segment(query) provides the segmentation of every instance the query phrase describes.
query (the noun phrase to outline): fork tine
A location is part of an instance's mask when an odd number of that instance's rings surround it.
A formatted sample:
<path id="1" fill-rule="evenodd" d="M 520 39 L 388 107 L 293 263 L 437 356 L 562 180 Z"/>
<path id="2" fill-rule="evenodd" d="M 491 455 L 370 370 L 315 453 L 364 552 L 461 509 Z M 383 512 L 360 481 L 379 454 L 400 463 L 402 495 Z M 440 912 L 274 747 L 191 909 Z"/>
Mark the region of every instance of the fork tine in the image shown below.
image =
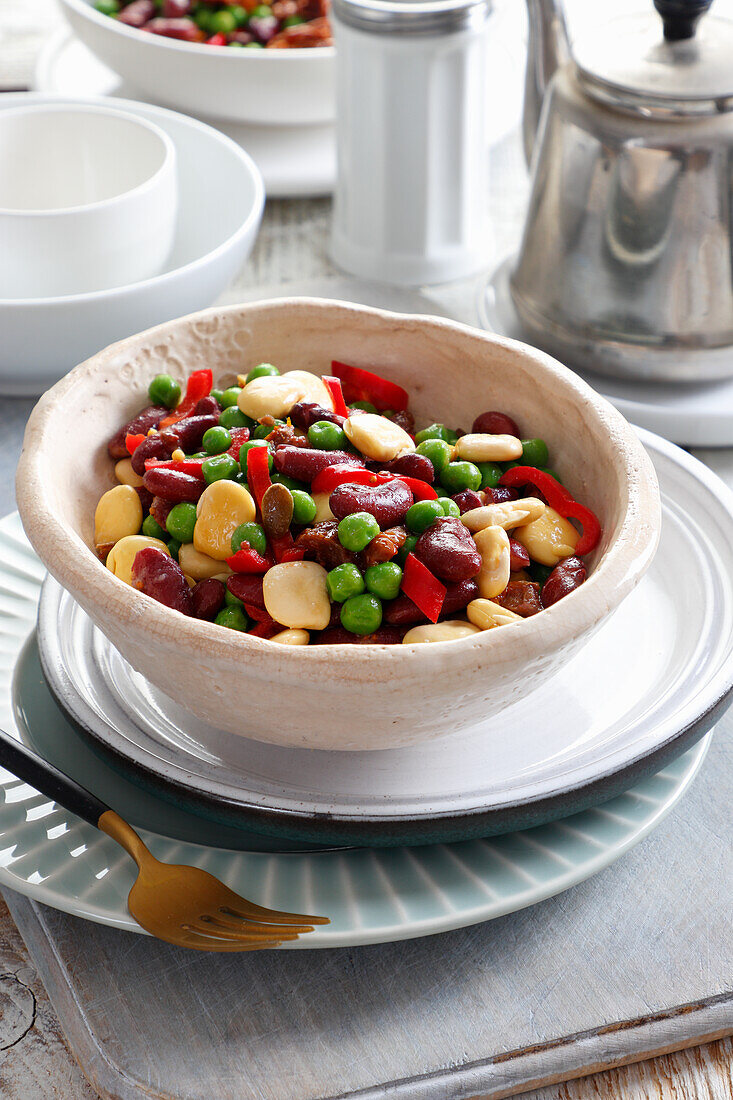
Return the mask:
<path id="1" fill-rule="evenodd" d="M 219 912 L 203 914 L 199 919 L 214 928 L 225 928 L 237 931 L 248 932 L 260 929 L 279 934 L 280 930 L 284 932 L 303 933 L 313 931 L 313 926 L 306 924 L 299 925 L 279 924 L 274 921 L 259 922 Z"/>
<path id="2" fill-rule="evenodd" d="M 230 900 L 224 905 L 219 908 L 219 913 L 230 914 L 241 919 L 249 919 L 256 918 L 284 925 L 305 924 L 313 925 L 330 923 L 329 918 L 320 916 L 284 912 L 266 908 L 252 903 L 237 895 L 233 895 L 235 900 Z"/>
<path id="3" fill-rule="evenodd" d="M 297 939 L 300 933 L 273 926 L 262 926 L 250 931 L 250 925 L 240 924 L 239 929 L 227 928 L 223 926 L 215 926 L 208 923 L 195 921 L 187 925 L 186 929 L 212 940 L 253 941 L 278 939 L 285 940 Z"/>

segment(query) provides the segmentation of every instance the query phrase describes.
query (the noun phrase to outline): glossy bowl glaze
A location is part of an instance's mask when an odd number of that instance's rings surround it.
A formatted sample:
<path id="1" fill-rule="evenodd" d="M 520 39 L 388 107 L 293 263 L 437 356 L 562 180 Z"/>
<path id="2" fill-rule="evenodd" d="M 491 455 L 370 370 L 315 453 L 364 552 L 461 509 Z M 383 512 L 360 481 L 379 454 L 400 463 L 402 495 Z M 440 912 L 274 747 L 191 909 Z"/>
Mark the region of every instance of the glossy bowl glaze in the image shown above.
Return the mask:
<path id="1" fill-rule="evenodd" d="M 17 477 L 17 497 L 24 526 L 39 557 L 135 669 L 175 701 L 218 728 L 275 744 L 328 749 L 363 750 L 408 745 L 448 734 L 501 711 L 536 688 L 572 657 L 590 634 L 636 585 L 651 561 L 658 543 L 661 515 L 658 484 L 650 459 L 626 421 L 585 383 L 543 352 L 445 320 L 403 315 L 318 299 L 284 299 L 207 311 L 163 325 L 113 345 L 83 363 L 44 395 L 29 420 Z M 208 365 L 223 380 L 266 359 L 284 370 L 299 368 L 325 374 L 334 358 L 373 368 L 407 388 L 418 424 L 438 420 L 467 428 L 478 411 L 498 407 L 517 419 L 526 433 L 544 438 L 569 489 L 599 515 L 605 533 L 590 559 L 590 579 L 579 589 L 535 618 L 457 641 L 417 646 L 342 646 L 284 647 L 180 615 L 121 583 L 97 559 L 93 550 L 93 514 L 100 495 L 114 483 L 107 439 L 147 401 L 147 383 L 162 368 L 182 380 L 192 370 Z M 497 716 L 497 735 L 510 735 Z"/>
<path id="2" fill-rule="evenodd" d="M 335 116 L 334 72 L 335 56 L 333 47 L 296 49 L 244 50 L 220 48 L 181 41 L 132 28 L 97 11 L 89 0 L 61 0 L 61 7 L 75 34 L 98 58 L 132 85 L 148 94 L 153 101 L 195 115 L 263 125 L 308 125 L 330 122 Z"/>

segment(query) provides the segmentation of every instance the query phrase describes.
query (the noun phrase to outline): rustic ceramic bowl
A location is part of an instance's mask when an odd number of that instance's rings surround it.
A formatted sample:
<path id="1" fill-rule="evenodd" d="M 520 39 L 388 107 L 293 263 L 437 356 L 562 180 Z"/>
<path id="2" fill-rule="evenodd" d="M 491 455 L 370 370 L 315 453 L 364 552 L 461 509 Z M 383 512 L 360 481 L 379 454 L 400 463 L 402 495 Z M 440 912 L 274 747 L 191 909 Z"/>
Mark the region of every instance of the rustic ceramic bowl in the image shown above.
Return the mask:
<path id="1" fill-rule="evenodd" d="M 574 374 L 541 351 L 440 319 L 403 315 L 316 299 L 285 299 L 206 311 L 155 328 L 109 347 L 82 364 L 45 394 L 30 417 L 17 476 L 18 507 L 31 543 L 51 573 L 69 591 L 134 668 L 175 701 L 221 729 L 275 744 L 346 750 L 382 749 L 440 737 L 495 713 L 497 736 L 510 736 L 498 717 L 505 706 L 532 691 L 572 658 L 591 633 L 634 587 L 652 560 L 658 541 L 661 515 L 658 487 L 651 461 L 624 418 Z M 514 417 L 528 434 L 544 438 L 569 489 L 601 517 L 603 540 L 590 558 L 590 578 L 580 589 L 532 619 L 453 642 L 411 646 L 364 646 L 285 647 L 182 616 L 120 582 L 96 558 L 93 549 L 93 518 L 97 500 L 115 479 L 105 445 L 121 424 L 146 403 L 150 378 L 161 369 L 183 380 L 189 372 L 208 365 L 217 379 L 244 371 L 266 359 L 284 370 L 297 368 L 326 373 L 333 358 L 376 369 L 407 388 L 418 424 L 437 420 L 468 429 L 477 412 L 498 407 Z"/>

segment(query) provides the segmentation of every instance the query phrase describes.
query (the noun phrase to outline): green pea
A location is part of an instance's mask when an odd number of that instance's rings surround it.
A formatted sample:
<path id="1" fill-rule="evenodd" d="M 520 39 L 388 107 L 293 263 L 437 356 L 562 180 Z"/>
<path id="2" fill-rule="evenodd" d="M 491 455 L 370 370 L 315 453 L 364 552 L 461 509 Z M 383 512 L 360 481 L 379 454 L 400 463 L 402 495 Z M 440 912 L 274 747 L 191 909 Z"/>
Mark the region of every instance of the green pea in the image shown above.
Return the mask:
<path id="1" fill-rule="evenodd" d="M 223 395 L 223 391 L 219 389 L 213 388 L 210 392 L 210 396 L 213 397 L 221 406 L 221 399 Z"/>
<path id="2" fill-rule="evenodd" d="M 325 450 L 339 450 L 346 446 L 347 442 L 346 435 L 338 425 L 327 421 L 318 421 L 309 426 L 307 434 L 308 440 L 314 448 Z"/>
<path id="3" fill-rule="evenodd" d="M 331 600 L 342 603 L 351 598 L 362 594 L 365 589 L 364 578 L 355 564 L 345 563 L 333 569 L 327 574 L 326 581 L 328 592 Z"/>
<path id="4" fill-rule="evenodd" d="M 293 513 L 292 522 L 297 525 L 303 525 L 311 523 L 315 518 L 317 510 L 316 504 L 312 496 L 303 490 L 287 486 L 291 489 L 291 493 L 293 500 Z"/>
<path id="5" fill-rule="evenodd" d="M 262 49 L 265 47 L 261 43 L 255 42 L 250 42 L 245 45 L 244 48 L 255 49 Z"/>
<path id="6" fill-rule="evenodd" d="M 220 454 L 204 460 L 202 464 L 202 471 L 204 479 L 209 486 L 218 480 L 231 479 L 239 472 L 239 467 L 237 461 L 227 454 Z"/>
<path id="7" fill-rule="evenodd" d="M 172 558 L 178 561 L 178 557 L 181 546 L 181 542 L 178 540 L 173 538 L 167 541 L 167 546 Z"/>
<path id="8" fill-rule="evenodd" d="M 296 15 L 291 16 L 287 17 L 283 20 L 283 28 L 287 28 L 293 26 L 299 25 L 305 22 L 303 17 Z"/>
<path id="9" fill-rule="evenodd" d="M 440 481 L 443 487 L 452 495 L 467 489 L 479 490 L 481 483 L 481 472 L 475 464 L 467 461 L 450 462 L 441 472 Z"/>
<path id="10" fill-rule="evenodd" d="M 252 522 L 247 522 L 236 528 L 231 538 L 231 545 L 232 553 L 235 554 L 240 550 L 244 543 L 261 555 L 265 555 L 267 548 L 267 542 L 264 530 L 259 524 Z"/>
<path id="11" fill-rule="evenodd" d="M 302 491 L 304 483 L 290 476 L 278 472 L 272 473 L 271 481 L 274 483 L 278 483 L 283 485 L 291 491 Z"/>
<path id="12" fill-rule="evenodd" d="M 105 15 L 112 16 L 119 12 L 119 4 L 118 0 L 98 0 L 95 4 L 96 10 Z"/>
<path id="13" fill-rule="evenodd" d="M 212 13 L 209 22 L 210 29 L 215 33 L 229 34 L 234 32 L 237 28 L 237 23 L 233 14 L 227 9 L 223 9 Z"/>
<path id="14" fill-rule="evenodd" d="M 235 608 L 239 608 L 244 609 L 243 602 L 239 599 L 227 588 L 224 597 L 225 606 Z"/>
<path id="15" fill-rule="evenodd" d="M 165 541 L 167 533 L 157 522 L 152 515 L 148 515 L 144 520 L 142 524 L 142 532 L 145 536 Z"/>
<path id="16" fill-rule="evenodd" d="M 501 465 L 485 462 L 476 464 L 481 474 L 481 483 L 480 488 L 495 488 L 498 484 L 501 477 L 504 471 Z"/>
<path id="17" fill-rule="evenodd" d="M 223 409 L 232 408 L 237 406 L 238 398 L 241 392 L 241 388 L 237 386 L 232 386 L 223 391 L 220 399 L 220 403 Z"/>
<path id="18" fill-rule="evenodd" d="M 370 592 L 347 599 L 342 606 L 340 618 L 342 625 L 346 630 L 359 635 L 365 635 L 373 633 L 378 629 L 382 621 L 382 606 L 380 600 Z"/>
<path id="19" fill-rule="evenodd" d="M 409 553 L 413 551 L 417 542 L 418 536 L 410 535 L 406 539 L 397 556 L 401 565 L 404 565 L 406 559 Z"/>
<path id="20" fill-rule="evenodd" d="M 247 469 L 247 455 L 250 449 L 254 447 L 268 447 L 267 441 L 261 440 L 251 440 L 246 442 L 240 447 L 239 456 L 239 460 L 242 471 L 246 477 Z M 268 448 L 268 466 L 271 471 L 273 468 L 273 457 Z"/>
<path id="21" fill-rule="evenodd" d="M 246 615 L 242 607 L 232 606 L 225 606 L 217 615 L 214 621 L 217 625 L 223 626 L 231 629 L 243 632 L 248 629 L 249 623 Z"/>
<path id="22" fill-rule="evenodd" d="M 246 382 L 248 383 L 257 378 L 269 376 L 276 376 L 280 374 L 278 368 L 271 364 L 265 363 L 261 363 L 251 370 L 246 377 Z"/>
<path id="23" fill-rule="evenodd" d="M 540 468 L 542 472 L 547 474 L 554 478 L 560 485 L 564 484 L 558 473 L 554 469 L 547 467 Z"/>
<path id="24" fill-rule="evenodd" d="M 353 409 L 360 409 L 363 411 L 373 414 L 377 414 L 378 410 L 374 404 L 368 401 L 354 401 L 349 403 L 349 407 Z"/>
<path id="25" fill-rule="evenodd" d="M 394 599 L 398 595 L 402 578 L 402 570 L 396 562 L 382 562 L 369 567 L 366 571 L 365 576 L 366 585 L 369 592 L 383 600 Z"/>
<path id="26" fill-rule="evenodd" d="M 415 440 L 418 445 L 429 439 L 439 439 L 448 442 L 448 431 L 443 424 L 433 424 L 418 432 L 415 437 Z"/>
<path id="27" fill-rule="evenodd" d="M 457 432 L 453 430 L 445 428 L 445 438 L 447 442 L 453 446 L 458 442 L 459 436 Z"/>
<path id="28" fill-rule="evenodd" d="M 174 408 L 179 402 L 181 395 L 181 386 L 168 374 L 158 374 L 153 379 L 148 388 L 148 392 L 151 402 L 156 405 L 163 405 L 169 408 Z"/>
<path id="29" fill-rule="evenodd" d="M 232 438 L 230 433 L 227 428 L 220 426 L 216 426 L 207 430 L 204 434 L 202 442 L 203 447 L 206 452 L 211 455 L 215 455 L 220 454 L 228 450 L 232 443 Z"/>
<path id="30" fill-rule="evenodd" d="M 436 500 L 441 506 L 443 513 L 443 515 L 458 518 L 460 517 L 460 509 L 455 501 L 447 497 L 440 497 Z"/>
<path id="31" fill-rule="evenodd" d="M 280 419 L 275 419 L 275 423 L 271 425 L 265 424 L 259 424 L 254 430 L 252 434 L 252 439 L 260 440 L 265 439 L 274 431 L 276 426 L 281 426 L 286 422 Z"/>
<path id="32" fill-rule="evenodd" d="M 227 429 L 246 427 L 251 429 L 253 422 L 250 418 L 243 414 L 239 408 L 235 406 L 229 406 L 224 408 L 219 418 L 219 425 Z"/>
<path id="33" fill-rule="evenodd" d="M 245 8 L 239 5 L 230 5 L 229 10 L 234 17 L 238 28 L 245 26 L 249 19 L 249 15 Z"/>
<path id="34" fill-rule="evenodd" d="M 193 17 L 195 22 L 198 27 L 206 32 L 210 32 L 212 30 L 211 25 L 211 16 L 215 13 L 204 7 L 200 7 L 195 13 Z"/>
<path id="35" fill-rule="evenodd" d="M 534 467 L 546 467 L 549 460 L 549 452 L 546 443 L 540 439 L 528 439 L 522 441 L 522 457 L 521 464 Z"/>
<path id="36" fill-rule="evenodd" d="M 166 520 L 166 529 L 169 535 L 181 543 L 187 543 L 193 541 L 193 534 L 196 521 L 196 505 L 188 502 L 182 502 L 174 506 L 169 513 Z"/>
<path id="37" fill-rule="evenodd" d="M 237 41 L 231 41 L 227 43 L 227 48 L 243 49 L 245 48 L 245 44 L 241 42 Z"/>
<path id="38" fill-rule="evenodd" d="M 386 418 L 392 420 L 395 414 L 395 411 L 391 409 L 386 409 L 381 412 L 382 416 Z"/>
<path id="39" fill-rule="evenodd" d="M 364 549 L 380 532 L 379 525 L 374 517 L 366 512 L 359 512 L 348 516 L 340 521 L 337 531 L 339 540 L 344 548 L 353 552 L 358 552 Z"/>
<path id="40" fill-rule="evenodd" d="M 413 534 L 420 534 L 424 531 L 437 519 L 444 516 L 443 508 L 437 500 L 424 500 L 414 503 L 408 510 L 406 516 L 406 525 Z"/>
<path id="41" fill-rule="evenodd" d="M 272 13 L 272 8 L 268 5 L 264 4 L 260 4 L 253 9 L 250 16 L 261 17 L 269 17 Z"/>
<path id="42" fill-rule="evenodd" d="M 416 448 L 417 452 L 429 459 L 433 466 L 436 476 L 439 476 L 441 472 L 450 461 L 453 453 L 453 447 L 442 439 L 434 438 L 428 438 L 421 442 Z"/>

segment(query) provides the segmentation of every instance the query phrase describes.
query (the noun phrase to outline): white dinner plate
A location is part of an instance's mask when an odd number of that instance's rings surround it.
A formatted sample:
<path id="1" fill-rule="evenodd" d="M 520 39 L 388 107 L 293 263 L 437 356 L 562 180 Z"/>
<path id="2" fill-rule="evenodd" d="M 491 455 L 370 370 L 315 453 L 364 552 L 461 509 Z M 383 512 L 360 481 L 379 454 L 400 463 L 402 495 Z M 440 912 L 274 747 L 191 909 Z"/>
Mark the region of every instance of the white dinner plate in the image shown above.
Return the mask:
<path id="1" fill-rule="evenodd" d="M 660 548 L 649 571 L 636 590 L 579 653 L 543 687 L 475 728 L 424 745 L 376 752 L 346 753 L 281 748 L 214 730 L 194 718 L 133 671 L 68 594 L 50 577 L 45 584 L 39 615 L 39 647 L 49 685 L 70 719 L 114 759 L 174 804 L 226 823 L 302 842 L 381 845 L 463 840 L 542 824 L 599 803 L 623 791 L 679 755 L 709 730 L 730 701 L 733 682 L 733 495 L 706 467 L 669 443 L 643 433 L 660 478 L 664 518 Z"/>
<path id="2" fill-rule="evenodd" d="M 455 845 L 425 845 L 417 848 L 327 851 L 315 853 L 236 852 L 181 841 L 143 829 L 142 834 L 158 858 L 203 867 L 258 903 L 285 910 L 324 913 L 332 922 L 284 948 L 289 950 L 360 945 L 429 935 L 489 920 L 535 903 L 571 887 L 608 866 L 651 832 L 687 791 L 706 753 L 710 734 L 689 751 L 615 800 L 560 822 L 490 840 L 476 840 Z M 109 838 L 0 768 L 0 884 L 65 912 L 129 931 L 143 932 L 127 912 L 126 901 L 134 876 L 132 860 Z M 45 709 L 41 729 L 33 728 L 37 716 L 24 708 L 24 700 L 33 695 L 33 667 L 23 660 L 31 642 L 44 569 L 27 542 L 16 514 L 0 521 L 0 725 L 38 751 L 53 743 L 54 763 L 78 775 L 79 744 L 69 726 Z M 123 779 L 89 753 L 84 780 L 137 824 L 140 804 Z M 166 812 L 173 827 L 180 830 L 181 820 L 161 802 L 159 821 L 167 833 Z M 196 831 L 200 819 L 192 818 L 187 831 Z M 31 676 L 24 688 L 17 682 Z"/>
<path id="3" fill-rule="evenodd" d="M 625 417 L 636 424 L 684 446 L 695 447 L 733 447 L 733 378 L 713 382 L 681 383 L 650 382 L 611 378 L 583 371 L 582 364 L 569 363 L 596 390 L 606 396 Z M 478 301 L 479 323 L 488 331 L 532 344 L 514 309 L 509 288 L 509 277 L 514 261 L 513 256 L 504 260 L 496 269 L 480 292 Z M 731 353 L 731 369 L 733 373 L 733 347 Z"/>

